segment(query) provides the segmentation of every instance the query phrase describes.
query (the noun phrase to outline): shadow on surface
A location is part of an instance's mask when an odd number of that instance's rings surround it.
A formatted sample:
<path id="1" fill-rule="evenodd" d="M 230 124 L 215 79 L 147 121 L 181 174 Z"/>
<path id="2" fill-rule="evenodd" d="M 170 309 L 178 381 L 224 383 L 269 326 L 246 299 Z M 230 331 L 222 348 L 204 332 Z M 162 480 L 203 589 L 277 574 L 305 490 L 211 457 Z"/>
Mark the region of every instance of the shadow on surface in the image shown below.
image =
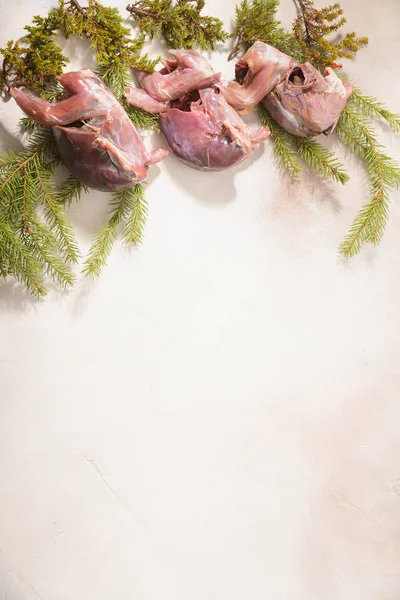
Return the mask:
<path id="1" fill-rule="evenodd" d="M 5 152 L 7 152 L 11 150 L 15 152 L 19 152 L 25 149 L 19 138 L 15 135 L 12 135 L 4 125 L 0 121 L 0 138 L 2 143 L 2 147 Z"/>
<path id="2" fill-rule="evenodd" d="M 253 155 L 247 158 L 237 165 L 224 171 L 219 171 L 207 172 L 194 169 L 182 163 L 176 156 L 171 153 L 163 162 L 165 170 L 171 178 L 176 186 L 185 191 L 189 197 L 202 204 L 213 206 L 224 205 L 233 201 L 236 196 L 236 189 L 234 184 L 234 180 L 237 173 L 247 169 L 256 161 L 260 159 L 264 149 L 261 147 L 254 151 Z"/>
<path id="3" fill-rule="evenodd" d="M 30 311 L 34 311 L 43 301 L 43 299 L 36 299 L 28 293 L 24 285 L 13 279 L 2 280 L 0 282 L 0 314 L 5 313 L 26 313 Z"/>

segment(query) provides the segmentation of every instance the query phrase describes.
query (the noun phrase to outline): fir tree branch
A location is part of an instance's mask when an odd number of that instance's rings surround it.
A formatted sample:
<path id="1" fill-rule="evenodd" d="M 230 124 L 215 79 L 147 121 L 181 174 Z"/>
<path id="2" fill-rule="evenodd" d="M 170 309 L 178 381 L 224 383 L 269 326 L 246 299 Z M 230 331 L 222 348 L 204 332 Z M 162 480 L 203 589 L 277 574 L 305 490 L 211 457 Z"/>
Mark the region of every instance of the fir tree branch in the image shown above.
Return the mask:
<path id="1" fill-rule="evenodd" d="M 132 188 L 128 188 L 114 195 L 111 205 L 111 216 L 108 222 L 95 238 L 91 247 L 82 272 L 87 276 L 94 277 L 100 275 L 102 269 L 106 264 L 117 237 L 117 228 L 122 222 L 126 222 L 124 238 L 126 242 L 136 244 L 141 242 L 143 238 L 143 232 L 147 211 L 147 204 L 144 198 L 143 187 L 139 184 Z"/>
<path id="2" fill-rule="evenodd" d="M 67 264 L 77 262 L 79 254 L 72 228 L 62 205 L 58 203 L 57 191 L 52 181 L 54 170 L 59 161 L 51 128 L 35 126 L 26 151 L 18 153 L 11 152 L 2 154 L 0 161 L 0 222 L 14 231 L 14 239 L 19 238 L 19 246 L 23 245 L 27 253 L 31 254 L 32 262 L 23 264 L 40 265 L 35 272 L 43 280 L 44 273 L 48 273 L 53 280 L 65 287 L 73 284 L 74 278 Z M 25 271 L 18 275 L 17 267 L 21 262 L 16 262 L 10 274 L 25 282 L 28 281 Z M 47 224 L 41 222 L 40 207 L 42 207 Z"/>
<path id="3" fill-rule="evenodd" d="M 57 246 L 57 242 L 54 238 L 53 233 L 45 224 L 34 218 L 29 221 L 29 240 L 31 249 L 34 251 L 42 262 L 42 267 L 54 282 L 64 289 L 71 287 L 75 284 L 76 278 L 65 261 L 59 255 L 59 249 Z"/>
<path id="4" fill-rule="evenodd" d="M 213 50 L 216 43 L 225 41 L 229 37 L 223 28 L 223 24 L 219 19 L 208 16 L 200 15 L 205 4 L 205 0 L 156 0 L 140 0 L 126 7 L 127 11 L 131 14 L 141 33 L 147 36 L 151 39 L 163 37 L 169 47 L 174 48 L 199 48 L 203 50 L 209 49 Z"/>
<path id="5" fill-rule="evenodd" d="M 125 191 L 130 197 L 130 214 L 127 219 L 124 234 L 124 239 L 126 243 L 130 245 L 133 244 L 137 245 L 143 242 L 144 229 L 148 213 L 148 204 L 145 197 L 143 186 L 139 184 Z"/>
<path id="6" fill-rule="evenodd" d="M 80 254 L 72 226 L 66 214 L 64 206 L 60 201 L 59 194 L 60 192 L 56 190 L 54 183 L 51 178 L 52 174 L 47 168 L 44 170 L 39 164 L 36 170 L 37 182 L 40 189 L 40 195 L 41 203 L 44 209 L 45 218 L 51 231 L 53 232 L 57 246 L 65 261 L 75 263 L 79 260 Z"/>
<path id="7" fill-rule="evenodd" d="M 44 282 L 42 272 L 42 264 L 29 250 L 15 231 L 9 224 L 0 221 L 0 275 L 5 278 L 10 275 L 24 284 L 31 294 L 37 298 L 44 296 L 47 292 Z"/>
<path id="8" fill-rule="evenodd" d="M 276 158 L 283 168 L 293 178 L 297 177 L 302 171 L 301 161 L 294 145 L 294 136 L 285 131 L 282 127 L 274 121 L 264 106 L 260 103 L 258 106 L 259 115 L 263 125 L 268 126 L 271 132 L 271 136 L 273 143 Z"/>
<path id="9" fill-rule="evenodd" d="M 312 138 L 301 138 L 293 136 L 295 145 L 299 154 L 308 165 L 325 178 L 331 178 L 344 185 L 349 181 L 349 177 L 344 168 L 333 152 L 330 151 Z"/>
<path id="10" fill-rule="evenodd" d="M 88 188 L 80 181 L 75 177 L 73 175 L 69 175 L 67 179 L 59 186 L 56 192 L 56 196 L 58 204 L 63 204 L 70 205 L 74 201 L 79 201 L 81 197 L 82 193 L 87 192 Z"/>
<path id="11" fill-rule="evenodd" d="M 350 102 L 354 104 L 366 115 L 371 118 L 376 118 L 385 120 L 391 129 L 396 133 L 400 133 L 400 115 L 393 113 L 382 103 L 375 97 L 364 95 L 359 87 L 353 84 L 353 90 Z"/>
<path id="12" fill-rule="evenodd" d="M 363 158 L 368 174 L 370 186 L 370 202 L 363 207 L 354 220 L 348 233 L 339 248 L 340 252 L 347 258 L 353 256 L 359 252 L 363 243 L 372 242 L 375 246 L 379 243 L 387 224 L 390 198 L 390 191 L 400 185 L 400 167 L 396 162 L 385 154 L 382 146 L 378 141 L 368 119 L 361 113 L 349 105 L 343 112 L 337 126 L 337 132 L 343 144 L 359 157 Z"/>
<path id="13" fill-rule="evenodd" d="M 234 30 L 231 36 L 237 39 L 229 56 L 230 59 L 237 55 L 242 47 L 246 50 L 256 41 L 260 41 L 271 45 L 301 61 L 303 56 L 292 34 L 286 31 L 281 25 L 280 21 L 276 19 L 276 14 L 279 4 L 279 0 L 242 0 L 240 4 L 235 6 L 236 16 Z"/>

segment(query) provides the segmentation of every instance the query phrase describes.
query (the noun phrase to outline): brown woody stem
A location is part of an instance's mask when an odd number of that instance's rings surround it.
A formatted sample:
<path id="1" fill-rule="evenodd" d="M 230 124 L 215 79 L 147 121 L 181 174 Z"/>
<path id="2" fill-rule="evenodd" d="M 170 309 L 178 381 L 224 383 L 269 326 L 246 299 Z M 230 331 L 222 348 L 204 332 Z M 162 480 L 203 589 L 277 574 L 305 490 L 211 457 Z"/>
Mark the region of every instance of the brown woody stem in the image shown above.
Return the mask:
<path id="1" fill-rule="evenodd" d="M 132 14 L 132 15 L 135 14 L 139 16 L 149 17 L 151 18 L 155 18 L 156 16 L 155 14 L 148 11 L 146 11 L 136 6 L 136 4 L 131 4 L 133 5 L 128 5 L 126 6 L 126 10 Z"/>
<path id="2" fill-rule="evenodd" d="M 87 14 L 86 13 L 86 8 L 82 7 L 79 3 L 78 0 L 69 0 L 68 2 L 70 6 L 70 7 L 74 8 L 83 15 Z"/>

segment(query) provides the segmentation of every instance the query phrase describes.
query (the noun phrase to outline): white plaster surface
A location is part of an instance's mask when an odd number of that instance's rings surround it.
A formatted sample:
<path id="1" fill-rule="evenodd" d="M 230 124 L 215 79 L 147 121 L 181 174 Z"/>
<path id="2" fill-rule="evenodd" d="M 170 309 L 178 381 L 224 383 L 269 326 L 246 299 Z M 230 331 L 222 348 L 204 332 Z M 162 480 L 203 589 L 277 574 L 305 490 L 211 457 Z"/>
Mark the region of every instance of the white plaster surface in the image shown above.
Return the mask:
<path id="1" fill-rule="evenodd" d="M 75 290 L 63 296 L 54 292 L 41 303 L 30 302 L 18 286 L 0 283 L 0 600 L 398 600 L 400 592 L 400 223 L 399 194 L 394 194 L 389 226 L 380 248 L 368 248 L 348 264 L 337 257 L 336 249 L 358 209 L 368 198 L 364 170 L 332 141 L 328 141 L 345 161 L 352 178 L 346 188 L 306 174 L 296 186 L 287 182 L 276 169 L 270 143 L 255 153 L 255 159 L 222 174 L 203 174 L 182 166 L 173 156 L 152 170 L 147 190 L 150 210 L 144 246 L 130 253 L 118 243 L 101 278 L 93 284 L 81 278 Z M 400 6 L 398 0 L 342 0 L 351 30 L 370 36 L 370 45 L 347 70 L 363 88 L 400 112 L 398 69 Z M 0 0 L 0 44 L 19 37 L 33 14 L 47 11 L 52 1 Z M 70 209 L 83 251 L 107 216 L 107 195 L 92 193 Z M 21 147 L 15 135 L 20 112 L 11 102 L 1 105 L 0 143 L 3 148 Z M 207 0 L 206 9 L 229 25 L 234 2 Z M 379 136 L 393 156 L 400 158 L 400 142 L 383 126 L 378 126 Z M 68 46 L 75 67 L 91 66 L 85 49 L 71 41 Z M 295 14 L 291 0 L 282 0 L 281 17 L 288 25 Z M 212 55 L 216 67 L 232 76 L 225 52 Z"/>

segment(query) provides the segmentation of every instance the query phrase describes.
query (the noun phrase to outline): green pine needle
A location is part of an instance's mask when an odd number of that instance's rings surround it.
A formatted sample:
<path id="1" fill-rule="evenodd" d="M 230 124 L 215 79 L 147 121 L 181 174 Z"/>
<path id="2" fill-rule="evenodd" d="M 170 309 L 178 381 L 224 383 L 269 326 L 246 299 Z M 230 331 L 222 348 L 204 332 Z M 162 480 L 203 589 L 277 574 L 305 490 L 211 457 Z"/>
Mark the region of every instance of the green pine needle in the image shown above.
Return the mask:
<path id="1" fill-rule="evenodd" d="M 147 203 L 144 197 L 142 185 L 138 184 L 135 187 L 129 188 L 115 194 L 111 203 L 111 216 L 108 222 L 95 238 L 91 247 L 82 272 L 87 276 L 94 277 L 99 276 L 103 267 L 106 265 L 113 246 L 117 238 L 117 228 L 122 222 L 126 222 L 125 229 L 124 238 L 127 243 L 133 244 L 138 244 L 142 242 L 145 222 L 147 214 Z"/>
<path id="2" fill-rule="evenodd" d="M 354 107 L 348 106 L 343 112 L 337 126 L 337 132 L 342 143 L 355 154 L 364 160 L 370 182 L 370 202 L 362 208 L 354 220 L 348 233 L 339 248 L 340 253 L 347 258 L 353 256 L 358 253 L 364 243 L 372 243 L 376 246 L 380 241 L 388 221 L 390 194 L 392 190 L 400 185 L 400 167 L 394 160 L 385 154 L 384 149 L 378 141 L 367 117 Z"/>
<path id="3" fill-rule="evenodd" d="M 323 146 L 312 138 L 304 138 L 294 137 L 294 142 L 299 154 L 309 166 L 313 168 L 318 173 L 322 175 L 325 179 L 331 178 L 343 185 L 347 183 L 350 179 L 343 166 L 337 158 L 334 153 Z"/>
<path id="4" fill-rule="evenodd" d="M 130 214 L 127 219 L 124 234 L 124 239 L 126 243 L 130 245 L 133 244 L 137 245 L 143 242 L 144 230 L 148 213 L 148 204 L 144 194 L 143 186 L 139 184 L 134 188 L 125 191 L 129 194 L 131 203 L 130 210 Z"/>
<path id="5" fill-rule="evenodd" d="M 162 37 L 166 42 L 168 47 L 177 49 L 186 48 L 198 48 L 202 50 L 213 50 L 217 42 L 224 42 L 230 36 L 224 31 L 222 21 L 216 18 L 202 15 L 201 12 L 205 5 L 205 0 L 140 0 L 127 7 L 140 32 L 151 39 Z"/>
<path id="6" fill-rule="evenodd" d="M 302 60 L 303 55 L 299 51 L 298 46 L 295 42 L 293 35 L 284 29 L 276 18 L 276 14 L 281 0 L 243 0 L 235 8 L 235 23 L 234 30 L 231 36 L 236 39 L 234 46 L 228 58 L 230 60 L 235 56 L 243 49 L 247 50 L 255 41 L 260 41 L 271 45 L 292 56 L 298 60 Z"/>
<path id="7" fill-rule="evenodd" d="M 79 201 L 81 197 L 82 193 L 88 192 L 88 188 L 80 181 L 77 178 L 70 174 L 66 180 L 61 184 L 57 190 L 56 195 L 58 203 L 66 205 L 70 205 L 74 201 Z"/>
<path id="8" fill-rule="evenodd" d="M 366 115 L 372 118 L 382 119 L 386 121 L 389 126 L 394 132 L 399 133 L 400 131 L 400 115 L 393 113 L 382 103 L 376 97 L 364 95 L 359 87 L 353 84 L 353 90 L 350 102 L 358 107 Z"/>
<path id="9" fill-rule="evenodd" d="M 344 168 L 333 152 L 327 149 L 312 138 L 301 138 L 293 135 L 287 132 L 274 121 L 264 106 L 259 104 L 258 111 L 263 124 L 270 128 L 274 146 L 275 153 L 278 160 L 291 177 L 294 178 L 301 173 L 302 169 L 301 159 L 317 172 L 325 178 L 331 178 L 343 184 L 347 183 L 349 177 Z"/>
<path id="10" fill-rule="evenodd" d="M 260 103 L 258 106 L 258 112 L 261 120 L 264 126 L 268 126 L 271 132 L 271 136 L 276 157 L 278 161 L 283 168 L 292 178 L 296 178 L 302 171 L 301 160 L 294 146 L 293 136 L 281 128 L 272 118 L 264 106 Z"/>
<path id="11" fill-rule="evenodd" d="M 22 282 L 34 297 L 39 298 L 43 296 L 48 292 L 44 282 L 42 264 L 40 260 L 33 254 L 13 228 L 8 223 L 0 222 L 0 275 L 4 278 L 11 276 Z"/>
<path id="12" fill-rule="evenodd" d="M 8 227 L 7 236 L 3 235 L 2 241 L 10 245 L 9 228 L 14 234 L 13 240 L 17 238 L 19 251 L 22 243 L 26 252 L 31 254 L 32 259 L 30 263 L 24 263 L 25 267 L 29 264 L 36 267 L 31 278 L 27 277 L 26 269 L 18 273 L 18 265 L 23 266 L 21 262 L 15 262 L 8 274 L 24 282 L 35 296 L 44 288 L 42 283 L 36 287 L 37 275 L 43 283 L 45 273 L 64 288 L 73 285 L 75 279 L 67 264 L 78 262 L 79 252 L 72 227 L 62 205 L 58 200 L 57 190 L 52 179 L 55 168 L 59 161 L 51 128 L 35 125 L 26 151 L 17 153 L 11 151 L 2 155 L 0 161 L 0 222 Z M 41 210 L 46 222 L 42 222 Z M 2 268 L 3 275 L 8 271 Z M 16 256 L 22 257 L 20 253 Z"/>
<path id="13" fill-rule="evenodd" d="M 66 214 L 64 206 L 60 201 L 59 194 L 52 179 L 52 173 L 47 169 L 39 166 L 36 171 L 37 181 L 39 188 L 39 197 L 44 210 L 45 219 L 54 235 L 59 249 L 66 262 L 78 263 L 80 254 L 72 226 Z"/>

